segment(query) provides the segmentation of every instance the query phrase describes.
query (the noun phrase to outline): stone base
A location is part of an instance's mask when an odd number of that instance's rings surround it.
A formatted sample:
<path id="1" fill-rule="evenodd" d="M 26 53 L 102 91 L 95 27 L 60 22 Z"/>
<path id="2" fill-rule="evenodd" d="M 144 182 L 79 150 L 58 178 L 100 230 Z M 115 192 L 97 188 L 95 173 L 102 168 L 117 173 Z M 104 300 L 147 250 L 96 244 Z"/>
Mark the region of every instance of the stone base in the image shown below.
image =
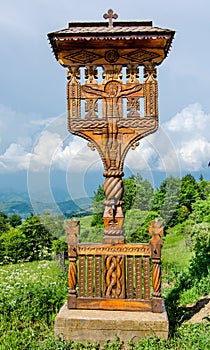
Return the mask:
<path id="1" fill-rule="evenodd" d="M 87 310 L 75 309 L 68 309 L 66 302 L 56 317 L 54 328 L 55 338 L 60 337 L 66 340 L 72 340 L 84 343 L 88 342 L 92 343 L 96 342 L 102 345 L 107 339 L 114 341 L 118 337 L 124 342 L 126 350 L 126 343 L 132 339 L 135 344 L 139 338 L 155 336 L 162 337 L 166 339 L 168 338 L 169 324 L 167 314 L 165 310 L 161 313 L 144 312 L 122 311 Z"/>

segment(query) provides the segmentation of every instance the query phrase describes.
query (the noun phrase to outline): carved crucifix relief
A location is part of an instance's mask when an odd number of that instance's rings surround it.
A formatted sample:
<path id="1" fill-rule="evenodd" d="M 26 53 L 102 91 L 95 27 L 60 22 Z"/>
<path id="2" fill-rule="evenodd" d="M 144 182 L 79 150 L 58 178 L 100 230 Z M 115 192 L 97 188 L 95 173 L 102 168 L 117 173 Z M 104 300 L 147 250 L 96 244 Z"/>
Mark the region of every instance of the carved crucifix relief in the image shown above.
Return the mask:
<path id="1" fill-rule="evenodd" d="M 158 126 L 157 105 L 157 90 L 156 71 L 155 66 L 150 63 L 146 64 L 144 70 L 144 82 L 140 82 L 138 65 L 132 63 L 126 67 L 126 82 L 123 83 L 122 65 L 104 65 L 102 73 L 103 80 L 101 84 L 98 83 L 98 74 L 96 66 L 87 66 L 85 70 L 85 76 L 86 80 L 84 84 L 81 83 L 79 68 L 78 66 L 70 67 L 68 76 L 67 93 L 69 116 L 69 130 L 74 133 L 87 139 L 92 149 L 96 148 L 102 159 L 105 171 L 104 175 L 105 177 L 104 190 L 106 197 L 104 216 L 105 233 L 104 238 L 104 242 L 124 242 L 123 231 L 123 224 L 124 218 L 122 209 L 123 187 L 123 165 L 124 159 L 130 147 L 135 148 L 138 140 L 156 130 Z M 144 99 L 144 116 L 140 109 L 140 99 Z M 81 103 L 83 99 L 85 102 L 85 109 L 82 113 Z"/>
<path id="2" fill-rule="evenodd" d="M 103 116 L 101 117 L 108 118 L 123 118 L 122 105 L 122 98 L 127 97 L 135 93 L 136 93 L 142 89 L 142 84 L 134 84 L 134 86 L 125 86 L 120 82 L 112 80 L 101 86 L 91 86 L 85 85 L 82 87 L 82 91 L 92 96 L 92 98 L 103 98 Z M 143 95 L 140 93 L 139 97 Z"/>

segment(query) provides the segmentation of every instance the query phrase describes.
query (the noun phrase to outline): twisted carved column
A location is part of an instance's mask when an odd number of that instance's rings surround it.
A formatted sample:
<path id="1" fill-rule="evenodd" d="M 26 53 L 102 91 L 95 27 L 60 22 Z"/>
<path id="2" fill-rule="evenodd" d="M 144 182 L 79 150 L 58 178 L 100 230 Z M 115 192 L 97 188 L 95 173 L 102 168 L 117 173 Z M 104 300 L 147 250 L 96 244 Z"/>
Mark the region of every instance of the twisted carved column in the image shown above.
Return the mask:
<path id="1" fill-rule="evenodd" d="M 149 229 L 149 233 L 152 235 L 152 239 L 150 239 L 151 254 L 152 260 L 152 276 L 153 294 L 152 292 L 153 300 L 153 311 L 160 312 L 162 311 L 162 307 L 161 288 L 161 248 L 163 244 L 163 240 L 159 237 L 163 235 L 163 227 L 161 222 L 151 222 L 151 225 Z"/>
<path id="2" fill-rule="evenodd" d="M 155 297 L 161 297 L 161 274 L 160 259 L 152 259 L 152 277 L 153 291 L 152 296 Z"/>
<path id="3" fill-rule="evenodd" d="M 122 176 L 124 175 L 122 171 L 114 169 L 110 169 L 104 173 L 105 178 L 104 185 L 104 191 L 106 198 L 105 203 L 104 217 L 103 215 L 105 229 L 104 232 L 103 243 L 111 243 L 109 244 L 118 243 L 124 243 L 125 240 L 123 234 L 123 228 L 124 217 L 122 209 L 122 199 L 124 191 Z"/>
<path id="4" fill-rule="evenodd" d="M 73 221 L 67 220 L 67 225 L 66 229 L 68 248 L 69 265 L 68 276 L 69 291 L 68 296 L 68 308 L 74 308 L 76 304 L 76 293 L 77 273 L 76 263 L 77 257 L 77 247 L 79 231 L 79 221 Z"/>
<path id="5" fill-rule="evenodd" d="M 125 297 L 125 284 L 124 263 L 124 257 L 122 256 L 106 256 L 104 259 L 104 294 L 106 297 L 123 298 Z"/>

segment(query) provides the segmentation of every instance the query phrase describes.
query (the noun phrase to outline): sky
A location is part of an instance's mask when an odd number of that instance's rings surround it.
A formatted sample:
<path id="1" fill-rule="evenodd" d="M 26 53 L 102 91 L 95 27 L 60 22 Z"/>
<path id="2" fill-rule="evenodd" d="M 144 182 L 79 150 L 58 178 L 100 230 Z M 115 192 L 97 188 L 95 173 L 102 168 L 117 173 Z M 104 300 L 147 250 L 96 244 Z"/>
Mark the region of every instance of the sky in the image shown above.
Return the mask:
<path id="1" fill-rule="evenodd" d="M 147 1 L 132 0 L 123 2 L 119 0 L 106 1 L 38 0 L 34 1 L 18 0 L 6 0 L 0 4 L 0 40 L 1 44 L 0 69 L 0 190 L 6 189 L 27 190 L 32 198 L 38 194 L 54 199 L 52 187 L 65 188 L 72 198 L 90 196 L 103 180 L 103 168 L 98 154 L 87 147 L 87 142 L 68 133 L 66 123 L 66 73 L 64 68 L 59 65 L 52 53 L 47 37 L 47 33 L 66 28 L 69 22 L 80 21 L 103 21 L 102 15 L 111 7 L 119 16 L 118 20 L 152 20 L 154 26 L 176 30 L 176 34 L 168 57 L 158 68 L 159 96 L 159 114 L 160 126 L 158 131 L 144 139 L 135 151 L 129 151 L 125 163 L 125 171 L 127 175 L 139 173 L 148 178 L 155 187 L 159 180 L 171 175 L 180 176 L 187 173 L 202 174 L 209 180 L 210 169 L 208 165 L 210 158 L 210 100 L 209 96 L 210 80 L 209 60 L 210 54 L 209 36 L 210 30 L 210 0 L 191 1 L 187 0 L 183 1 L 153 0 Z"/>

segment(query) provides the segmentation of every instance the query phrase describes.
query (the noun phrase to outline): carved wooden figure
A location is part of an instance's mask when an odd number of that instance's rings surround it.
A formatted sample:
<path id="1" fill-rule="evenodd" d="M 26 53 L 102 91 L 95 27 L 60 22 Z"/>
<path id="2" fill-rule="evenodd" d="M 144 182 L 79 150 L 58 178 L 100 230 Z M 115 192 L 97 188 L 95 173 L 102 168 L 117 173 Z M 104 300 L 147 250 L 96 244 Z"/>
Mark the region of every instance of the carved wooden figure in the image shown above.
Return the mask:
<path id="1" fill-rule="evenodd" d="M 123 198 L 123 167 L 125 157 L 130 148 L 135 149 L 140 139 L 156 131 L 158 127 L 158 98 L 157 67 L 166 57 L 169 51 L 175 31 L 153 27 L 151 21 L 117 22 L 118 15 L 110 9 L 103 17 L 110 22 L 86 23 L 69 23 L 69 28 L 48 34 L 51 45 L 56 58 L 62 66 L 67 67 L 67 81 L 68 127 L 70 132 L 88 140 L 88 144 L 92 150 L 97 149 L 102 160 L 104 168 L 104 192 L 106 196 L 104 214 L 104 232 L 102 252 L 97 245 L 94 250 L 92 245 L 86 247 L 84 255 L 80 251 L 85 249 L 83 245 L 69 243 L 69 257 L 70 261 L 69 280 L 71 305 L 77 302 L 77 307 L 87 307 L 86 298 L 90 301 L 91 295 L 95 298 L 88 307 L 99 308 L 113 308 L 113 303 L 107 300 L 115 299 L 115 309 L 139 309 L 140 301 L 144 294 L 144 308 L 151 308 L 150 299 L 150 272 L 149 267 L 151 254 L 149 247 L 136 246 L 137 251 L 136 255 L 127 251 L 128 247 L 125 243 L 123 228 L 124 216 L 122 208 Z M 160 269 L 159 258 L 153 255 L 153 297 L 160 298 Z M 79 298 L 74 298 L 75 294 L 77 269 L 76 261 L 77 257 L 79 273 Z M 112 245 L 118 245 L 119 249 L 114 252 L 111 249 Z M 127 300 L 133 300 L 134 296 L 139 300 L 129 304 Z M 140 77 L 140 70 L 143 66 L 143 81 Z M 86 270 L 91 271 L 86 282 Z M 144 256 L 143 249 L 148 250 L 148 254 Z M 151 246 L 156 243 L 151 239 Z M 91 257 L 88 252 L 93 249 Z M 102 302 L 105 297 L 106 305 Z M 102 276 L 98 272 L 102 270 Z M 127 253 L 123 254 L 124 248 Z"/>

